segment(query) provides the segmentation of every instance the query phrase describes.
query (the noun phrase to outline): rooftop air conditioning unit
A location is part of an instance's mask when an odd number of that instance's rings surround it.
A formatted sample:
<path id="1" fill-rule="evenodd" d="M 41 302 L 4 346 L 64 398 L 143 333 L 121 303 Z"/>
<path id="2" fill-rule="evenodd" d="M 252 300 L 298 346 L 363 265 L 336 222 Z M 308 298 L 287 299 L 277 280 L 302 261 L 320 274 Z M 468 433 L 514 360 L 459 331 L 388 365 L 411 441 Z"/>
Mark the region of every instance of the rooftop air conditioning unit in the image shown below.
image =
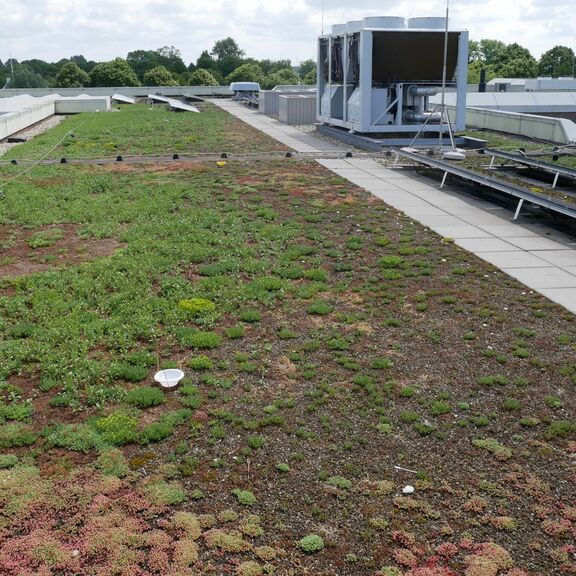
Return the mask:
<path id="1" fill-rule="evenodd" d="M 331 33 L 318 38 L 317 99 L 317 117 L 321 123 L 360 133 L 416 133 L 426 124 L 426 132 L 438 134 L 446 130 L 439 113 L 432 113 L 429 98 L 441 92 L 444 63 L 448 90 L 457 92 L 456 110 L 452 117 L 455 129 L 464 129 L 467 84 L 468 32 L 461 30 L 450 30 L 446 36 L 446 19 L 434 17 L 405 18 L 388 16 L 366 18 L 333 26 Z M 444 47 L 447 37 L 446 58 Z"/>

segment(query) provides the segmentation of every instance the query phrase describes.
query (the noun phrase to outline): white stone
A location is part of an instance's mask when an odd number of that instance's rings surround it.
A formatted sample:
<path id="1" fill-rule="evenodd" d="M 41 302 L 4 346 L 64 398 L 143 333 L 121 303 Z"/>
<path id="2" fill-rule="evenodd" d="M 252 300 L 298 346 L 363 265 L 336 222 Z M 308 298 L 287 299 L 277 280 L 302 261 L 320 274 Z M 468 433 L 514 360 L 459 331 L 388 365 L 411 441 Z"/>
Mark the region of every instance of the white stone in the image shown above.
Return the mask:
<path id="1" fill-rule="evenodd" d="M 410 494 L 414 493 L 415 489 L 414 487 L 410 485 L 407 485 L 403 488 L 402 493 L 407 495 Z"/>

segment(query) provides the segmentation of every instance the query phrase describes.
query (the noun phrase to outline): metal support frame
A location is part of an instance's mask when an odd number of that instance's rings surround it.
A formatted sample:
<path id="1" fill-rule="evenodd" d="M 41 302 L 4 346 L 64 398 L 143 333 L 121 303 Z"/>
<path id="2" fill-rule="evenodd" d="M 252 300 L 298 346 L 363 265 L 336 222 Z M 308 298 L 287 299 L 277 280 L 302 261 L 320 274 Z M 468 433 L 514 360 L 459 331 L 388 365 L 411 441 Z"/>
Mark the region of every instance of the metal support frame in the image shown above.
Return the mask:
<path id="1" fill-rule="evenodd" d="M 444 172 L 444 174 L 441 183 L 440 188 L 443 188 L 448 175 L 448 172 Z"/>
<path id="2" fill-rule="evenodd" d="M 515 213 L 512 219 L 514 221 L 516 221 L 519 215 L 524 202 L 524 199 L 520 199 L 517 206 Z"/>
<path id="3" fill-rule="evenodd" d="M 571 218 L 576 219 L 576 206 L 554 199 L 547 197 L 511 183 L 507 183 L 490 176 L 457 166 L 445 161 L 422 155 L 402 149 L 393 148 L 395 155 L 403 157 L 437 170 L 454 175 L 462 179 L 500 192 L 519 201 L 513 220 L 517 218 L 523 205 L 524 201 L 534 205 Z"/>
<path id="4" fill-rule="evenodd" d="M 504 159 L 506 161 L 501 165 L 502 167 L 511 162 L 530 168 L 543 171 L 554 175 L 552 189 L 556 188 L 560 176 L 568 178 L 576 179 L 576 171 L 575 169 L 532 158 L 525 155 L 520 155 L 494 149 L 486 149 L 484 153 L 491 155 L 492 159 L 490 166 L 492 169 L 496 157 Z"/>

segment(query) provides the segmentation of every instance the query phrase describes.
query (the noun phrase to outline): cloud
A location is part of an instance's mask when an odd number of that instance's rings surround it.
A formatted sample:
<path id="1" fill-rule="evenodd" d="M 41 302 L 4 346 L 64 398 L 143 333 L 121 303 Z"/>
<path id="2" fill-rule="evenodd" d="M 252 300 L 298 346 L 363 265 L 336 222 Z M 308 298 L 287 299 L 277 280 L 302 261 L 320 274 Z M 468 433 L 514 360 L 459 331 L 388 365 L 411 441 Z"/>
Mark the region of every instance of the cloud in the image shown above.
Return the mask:
<path id="1" fill-rule="evenodd" d="M 204 49 L 210 50 L 216 40 L 232 35 L 249 56 L 260 58 L 290 58 L 294 63 L 315 56 L 315 37 L 320 33 L 323 19 L 325 31 L 333 24 L 375 15 L 426 16 L 443 16 L 446 0 L 400 0 L 389 4 L 390 10 L 381 15 L 381 4 L 370 0 L 324 0 L 324 15 L 322 19 L 322 0 L 204 0 L 97 0 L 18 0 L 5 9 L 0 20 L 0 59 L 5 60 L 11 55 L 19 60 L 39 58 L 52 62 L 78 53 L 94 60 L 106 60 L 139 49 L 154 49 L 166 45 L 173 45 L 180 49 L 186 63 L 195 60 Z M 473 39 L 494 38 L 508 43 L 517 42 L 529 48 L 536 57 L 557 44 L 572 46 L 574 42 L 573 0 L 485 0 L 481 5 L 475 0 L 451 0 L 451 22 L 455 27 L 468 28 Z"/>

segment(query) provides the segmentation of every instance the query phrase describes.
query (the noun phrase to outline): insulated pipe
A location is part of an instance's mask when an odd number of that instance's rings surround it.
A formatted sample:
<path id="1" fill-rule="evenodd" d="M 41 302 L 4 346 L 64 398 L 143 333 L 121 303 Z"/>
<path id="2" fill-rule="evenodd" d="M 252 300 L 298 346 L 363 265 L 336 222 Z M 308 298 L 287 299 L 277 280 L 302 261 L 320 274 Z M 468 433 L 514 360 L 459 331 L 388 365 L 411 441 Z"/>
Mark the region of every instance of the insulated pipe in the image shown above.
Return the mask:
<path id="1" fill-rule="evenodd" d="M 409 89 L 410 95 L 414 97 L 424 97 L 433 96 L 438 94 L 438 89 L 433 87 L 420 87 L 415 85 L 411 85 Z"/>
<path id="2" fill-rule="evenodd" d="M 422 123 L 426 122 L 433 123 L 439 123 L 441 120 L 441 116 L 442 116 L 440 112 L 428 112 L 418 113 L 411 110 L 406 110 L 403 115 L 403 120 L 406 122 L 411 122 Z"/>

